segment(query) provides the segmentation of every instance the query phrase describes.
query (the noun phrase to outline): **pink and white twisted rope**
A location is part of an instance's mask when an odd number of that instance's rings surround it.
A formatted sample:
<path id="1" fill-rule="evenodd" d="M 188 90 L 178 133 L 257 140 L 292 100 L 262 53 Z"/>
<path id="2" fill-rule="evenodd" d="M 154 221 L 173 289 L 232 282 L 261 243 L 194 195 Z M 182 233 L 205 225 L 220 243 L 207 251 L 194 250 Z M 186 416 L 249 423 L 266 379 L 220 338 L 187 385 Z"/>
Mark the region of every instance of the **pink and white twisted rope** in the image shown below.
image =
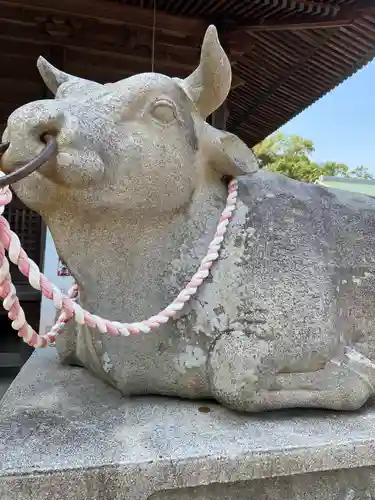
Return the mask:
<path id="1" fill-rule="evenodd" d="M 126 336 L 149 332 L 166 323 L 178 313 L 195 293 L 208 275 L 213 264 L 219 258 L 219 253 L 229 222 L 235 209 L 238 192 L 237 180 L 232 180 L 229 184 L 226 206 L 222 213 L 214 237 L 209 246 L 207 254 L 202 260 L 198 269 L 190 281 L 174 300 L 174 301 L 158 314 L 140 322 L 128 323 L 115 322 L 92 314 L 75 302 L 78 295 L 78 288 L 75 283 L 66 296 L 41 273 L 36 263 L 30 259 L 22 248 L 18 236 L 11 230 L 8 222 L 3 216 L 4 208 L 12 200 L 12 194 L 8 186 L 0 190 L 0 296 L 3 300 L 3 306 L 8 312 L 8 316 L 12 322 L 12 327 L 24 341 L 34 348 L 46 347 L 54 343 L 56 337 L 61 329 L 69 320 L 73 319 L 78 323 L 97 328 L 101 333 Z M 27 323 L 24 312 L 21 306 L 11 279 L 9 262 L 5 254 L 7 249 L 10 261 L 17 265 L 22 274 L 27 277 L 31 286 L 36 289 L 41 291 L 44 297 L 53 301 L 55 306 L 61 313 L 57 321 L 48 333 L 40 335 Z"/>

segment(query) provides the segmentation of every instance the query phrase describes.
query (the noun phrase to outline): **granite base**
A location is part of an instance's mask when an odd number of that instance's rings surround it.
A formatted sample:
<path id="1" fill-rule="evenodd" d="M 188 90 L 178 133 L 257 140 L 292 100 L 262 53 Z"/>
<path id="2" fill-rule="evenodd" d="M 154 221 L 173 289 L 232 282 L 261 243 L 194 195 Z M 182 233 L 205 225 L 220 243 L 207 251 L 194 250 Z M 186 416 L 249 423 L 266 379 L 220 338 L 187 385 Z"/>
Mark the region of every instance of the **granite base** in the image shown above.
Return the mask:
<path id="1" fill-rule="evenodd" d="M 34 353 L 26 364 L 1 402 L 0 413 L 0 500 L 217 500 L 222 499 L 245 500 L 303 500 L 358 500 L 375 498 L 375 404 L 369 404 L 361 412 L 349 413 L 297 410 L 254 415 L 236 414 L 214 403 L 152 397 L 122 398 L 118 392 L 95 378 L 84 369 L 60 365 L 54 348 Z"/>

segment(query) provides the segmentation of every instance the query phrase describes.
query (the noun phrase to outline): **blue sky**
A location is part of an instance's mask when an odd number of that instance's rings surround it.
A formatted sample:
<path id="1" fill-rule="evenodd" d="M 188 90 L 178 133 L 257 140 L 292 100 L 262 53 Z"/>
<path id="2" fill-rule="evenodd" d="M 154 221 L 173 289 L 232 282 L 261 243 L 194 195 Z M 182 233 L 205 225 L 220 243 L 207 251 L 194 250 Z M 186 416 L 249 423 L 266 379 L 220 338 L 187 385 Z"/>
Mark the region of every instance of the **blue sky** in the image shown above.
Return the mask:
<path id="1" fill-rule="evenodd" d="M 295 134 L 313 140 L 316 149 L 313 159 L 320 162 L 328 160 L 345 163 L 351 168 L 361 165 L 366 167 L 375 175 L 375 60 L 364 68 L 285 125 L 280 130 L 287 134 Z"/>

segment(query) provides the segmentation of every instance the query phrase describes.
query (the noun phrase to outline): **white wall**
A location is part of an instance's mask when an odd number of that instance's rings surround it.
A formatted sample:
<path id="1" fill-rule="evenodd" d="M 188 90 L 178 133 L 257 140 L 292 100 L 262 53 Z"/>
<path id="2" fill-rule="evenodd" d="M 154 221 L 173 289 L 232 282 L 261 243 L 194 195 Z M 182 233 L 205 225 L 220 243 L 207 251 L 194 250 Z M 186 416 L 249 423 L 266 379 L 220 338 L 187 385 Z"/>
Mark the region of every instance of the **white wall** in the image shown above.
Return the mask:
<path id="1" fill-rule="evenodd" d="M 59 260 L 51 234 L 47 229 L 46 236 L 46 240 L 44 262 L 43 272 L 47 278 L 49 280 L 66 294 L 72 285 L 73 281 L 72 277 L 68 276 L 57 276 Z M 43 297 L 41 304 L 41 312 L 39 333 L 42 334 L 46 333 L 54 323 L 56 315 L 56 310 L 52 301 Z"/>

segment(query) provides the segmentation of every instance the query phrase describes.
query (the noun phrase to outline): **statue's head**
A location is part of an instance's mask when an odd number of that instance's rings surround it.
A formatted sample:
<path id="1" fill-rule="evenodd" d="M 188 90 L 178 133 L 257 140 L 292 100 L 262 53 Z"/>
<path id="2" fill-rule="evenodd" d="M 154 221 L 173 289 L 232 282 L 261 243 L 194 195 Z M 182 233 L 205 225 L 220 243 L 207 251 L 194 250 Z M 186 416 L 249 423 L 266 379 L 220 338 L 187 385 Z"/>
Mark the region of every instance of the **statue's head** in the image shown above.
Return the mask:
<path id="1" fill-rule="evenodd" d="M 2 161 L 4 172 L 13 171 L 39 154 L 44 146 L 42 138 L 46 132 L 56 136 L 59 153 L 46 164 L 27 178 L 14 185 L 14 190 L 27 205 L 44 214 L 62 200 L 76 204 L 80 209 L 153 210 L 162 211 L 171 210 L 187 203 L 200 183 L 215 182 L 223 176 L 235 176 L 257 170 L 256 160 L 250 149 L 234 135 L 213 128 L 204 120 L 225 101 L 231 86 L 231 65 L 219 42 L 215 27 L 209 26 L 202 45 L 200 65 L 187 79 L 177 79 L 154 73 L 139 74 L 114 83 L 101 84 L 76 77 L 56 69 L 43 58 L 39 58 L 37 66 L 44 81 L 56 98 L 31 102 L 13 112 L 9 118 L 3 138 L 11 144 Z"/>

